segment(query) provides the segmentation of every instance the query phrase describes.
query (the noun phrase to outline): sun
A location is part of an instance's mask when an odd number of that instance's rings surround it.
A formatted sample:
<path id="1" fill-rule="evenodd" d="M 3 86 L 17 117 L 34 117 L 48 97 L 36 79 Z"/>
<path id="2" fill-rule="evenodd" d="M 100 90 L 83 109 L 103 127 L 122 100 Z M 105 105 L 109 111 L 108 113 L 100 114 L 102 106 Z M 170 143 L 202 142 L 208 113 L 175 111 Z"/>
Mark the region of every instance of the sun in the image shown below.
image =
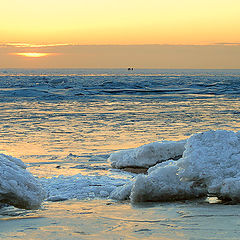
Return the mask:
<path id="1" fill-rule="evenodd" d="M 14 55 L 23 56 L 23 57 L 36 58 L 45 57 L 51 55 L 51 53 L 33 52 L 25 52 L 21 53 L 14 53 Z"/>

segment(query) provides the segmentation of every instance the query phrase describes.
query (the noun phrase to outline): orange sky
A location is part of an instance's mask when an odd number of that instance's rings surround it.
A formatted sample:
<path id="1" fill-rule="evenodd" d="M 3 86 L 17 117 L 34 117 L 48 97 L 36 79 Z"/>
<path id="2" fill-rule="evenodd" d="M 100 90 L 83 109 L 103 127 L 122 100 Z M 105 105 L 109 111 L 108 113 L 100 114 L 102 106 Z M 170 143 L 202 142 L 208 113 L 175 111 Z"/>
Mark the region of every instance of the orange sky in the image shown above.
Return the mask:
<path id="1" fill-rule="evenodd" d="M 73 45 L 30 47 L 20 47 L 4 45 L 0 46 L 0 68 L 126 68 L 130 66 L 136 68 L 195 68 L 240 69 L 240 63 L 239 59 L 240 53 L 240 45 L 218 44 L 220 45 Z M 50 52 L 50 56 L 40 57 L 29 57 L 22 54 L 14 55 L 17 53 L 33 53 L 38 52 L 46 54 Z"/>
<path id="2" fill-rule="evenodd" d="M 147 44 L 154 44 L 179 46 L 180 52 L 187 46 L 193 45 L 197 46 L 204 45 L 208 46 L 221 44 L 222 48 L 215 48 L 212 58 L 219 62 L 218 55 L 222 55 L 223 45 L 227 56 L 229 56 L 232 62 L 226 65 L 236 67 L 234 48 L 238 53 L 237 46 L 227 46 L 228 43 L 236 44 L 240 42 L 240 0 L 170 0 L 166 1 L 158 0 L 120 0 L 46 0 L 37 1 L 27 0 L 9 0 L 1 2 L 0 29 L 0 67 L 19 67 L 23 66 L 38 67 L 45 65 L 53 66 L 52 60 L 59 61 L 65 54 L 66 63 L 62 62 L 60 66 L 76 66 L 75 61 L 81 57 L 81 45 L 138 45 L 139 55 L 148 58 L 152 54 L 147 52 L 145 48 L 139 48 Z M 181 63 L 173 62 L 172 66 L 187 66 L 190 52 L 196 54 L 190 47 L 185 54 L 181 52 Z M 98 58 L 102 57 L 102 65 L 110 67 L 108 60 L 104 58 L 112 48 L 107 48 L 105 54 L 100 46 L 97 52 Z M 156 50 L 160 55 L 153 57 L 152 66 L 165 67 L 158 62 L 162 55 Z M 166 47 L 163 52 L 168 59 L 175 56 Z M 36 52 L 46 53 L 46 49 L 52 55 L 37 57 Z M 134 60 L 133 47 L 129 54 L 133 62 L 139 61 L 138 57 Z M 28 61 L 23 54 L 14 55 L 14 53 L 30 52 Z M 114 59 L 115 67 L 124 66 L 123 62 L 119 63 L 118 59 Z M 91 51 L 89 47 L 89 53 L 85 52 L 91 60 Z M 195 67 L 200 67 L 197 57 Z M 175 52 L 176 58 L 180 58 L 179 52 Z M 98 67 L 90 62 L 89 67 Z M 79 64 L 75 67 L 82 67 L 87 64 Z M 137 65 L 146 66 L 145 61 Z M 227 67 L 224 62 L 220 65 Z M 206 68 L 211 67 L 207 63 Z M 73 49 L 77 52 L 72 53 Z"/>

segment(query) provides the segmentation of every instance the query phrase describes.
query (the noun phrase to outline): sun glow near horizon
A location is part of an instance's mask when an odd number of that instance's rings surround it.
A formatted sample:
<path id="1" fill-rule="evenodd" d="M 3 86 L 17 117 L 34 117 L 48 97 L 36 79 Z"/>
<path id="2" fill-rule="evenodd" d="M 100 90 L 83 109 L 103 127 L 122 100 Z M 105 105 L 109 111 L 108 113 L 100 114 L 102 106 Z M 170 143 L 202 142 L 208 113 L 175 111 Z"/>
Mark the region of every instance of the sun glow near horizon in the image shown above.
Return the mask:
<path id="1" fill-rule="evenodd" d="M 31 58 L 39 58 L 48 56 L 53 55 L 52 53 L 48 53 L 36 52 L 24 52 L 22 53 L 10 53 L 13 55 L 21 56 Z"/>
<path id="2" fill-rule="evenodd" d="M 240 16 L 239 12 L 240 6 L 240 0 L 167 0 L 130 0 L 99 0 L 80 1 L 76 0 L 43 0 L 39 1 L 25 0 L 10 0 L 1 2 L 0 22 L 5 23 L 0 25 L 0 68 L 7 67 L 34 67 L 38 68 L 45 67 L 108 68 L 115 68 L 131 66 L 145 68 L 169 68 L 239 68 L 240 40 Z"/>

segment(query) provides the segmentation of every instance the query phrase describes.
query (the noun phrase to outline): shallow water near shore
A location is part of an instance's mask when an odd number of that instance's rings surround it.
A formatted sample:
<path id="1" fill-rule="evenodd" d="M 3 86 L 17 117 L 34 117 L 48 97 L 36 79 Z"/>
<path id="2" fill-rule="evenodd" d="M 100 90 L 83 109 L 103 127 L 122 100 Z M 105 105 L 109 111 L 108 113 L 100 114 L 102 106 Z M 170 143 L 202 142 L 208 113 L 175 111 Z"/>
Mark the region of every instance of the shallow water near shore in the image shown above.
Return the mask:
<path id="1" fill-rule="evenodd" d="M 100 200 L 82 201 L 73 200 L 64 202 L 50 203 L 45 203 L 43 209 L 34 211 L 25 211 L 8 208 L 1 209 L 0 228 L 0 237 L 3 239 L 104 239 L 197 239 L 239 239 L 240 230 L 239 227 L 239 205 L 210 204 L 203 200 L 172 203 L 145 203 L 138 205 L 132 205 L 127 202 L 115 202 L 108 200 Z"/>
<path id="2" fill-rule="evenodd" d="M 0 70 L 0 128 L 0 152 L 22 159 L 27 165 L 29 171 L 39 178 L 48 193 L 48 198 L 43 204 L 42 209 L 32 211 L 6 207 L 0 208 L 0 238 L 7 239 L 147 239 L 239 239 L 239 205 L 226 205 L 219 203 L 215 199 L 166 203 L 147 203 L 133 206 L 130 202 L 118 202 L 108 199 L 112 190 L 132 180 L 137 175 L 111 168 L 107 159 L 113 151 L 132 148 L 156 141 L 185 139 L 197 132 L 220 129 L 239 131 L 240 71 L 236 70 L 136 70 L 130 73 L 124 70 L 8 70 Z"/>

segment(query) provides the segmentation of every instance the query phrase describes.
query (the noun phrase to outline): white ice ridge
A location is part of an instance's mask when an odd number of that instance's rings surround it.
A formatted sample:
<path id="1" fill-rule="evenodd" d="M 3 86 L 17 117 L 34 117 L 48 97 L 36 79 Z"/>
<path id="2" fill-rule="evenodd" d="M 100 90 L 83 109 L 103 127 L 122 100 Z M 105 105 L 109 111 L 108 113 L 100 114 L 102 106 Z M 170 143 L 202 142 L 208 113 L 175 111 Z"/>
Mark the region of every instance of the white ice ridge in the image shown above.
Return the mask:
<path id="1" fill-rule="evenodd" d="M 117 168 L 134 167 L 138 167 L 147 168 L 155 165 L 158 163 L 172 159 L 180 158 L 185 150 L 184 144 L 185 146 L 186 141 L 182 141 L 169 141 L 155 142 L 138 147 L 139 148 L 118 151 L 111 154 L 108 160 L 111 162 L 112 167 Z"/>
<path id="2" fill-rule="evenodd" d="M 177 161 L 168 161 L 157 165 L 148 170 L 148 175 L 138 175 L 132 183 L 119 188 L 112 192 L 111 197 L 117 199 L 123 199 L 130 198 L 133 202 L 144 201 L 161 201 L 178 200 L 194 198 L 210 194 L 219 198 L 240 202 L 240 132 L 236 132 L 221 130 L 211 131 L 196 134 L 190 137 L 185 145 L 186 149 L 183 154 L 183 157 Z"/>
<path id="3" fill-rule="evenodd" d="M 0 154 L 0 203 L 6 203 L 12 205 L 16 207 L 27 209 L 35 209 L 39 207 L 45 197 L 45 193 L 37 179 L 34 178 L 31 173 L 26 170 L 26 166 L 21 160 L 4 154 Z"/>

